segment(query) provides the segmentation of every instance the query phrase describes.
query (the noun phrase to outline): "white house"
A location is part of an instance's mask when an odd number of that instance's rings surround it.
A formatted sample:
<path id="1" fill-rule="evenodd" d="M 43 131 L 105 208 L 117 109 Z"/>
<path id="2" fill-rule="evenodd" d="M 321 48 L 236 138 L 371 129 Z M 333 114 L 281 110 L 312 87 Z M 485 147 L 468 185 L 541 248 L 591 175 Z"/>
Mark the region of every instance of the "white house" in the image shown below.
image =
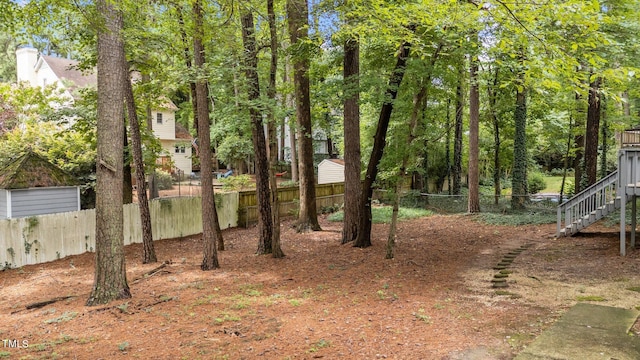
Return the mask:
<path id="1" fill-rule="evenodd" d="M 157 109 L 152 111 L 152 127 L 154 135 L 160 140 L 164 153 L 158 160 L 164 170 L 172 172 L 178 170 L 184 175 L 190 175 L 192 171 L 192 148 L 191 144 L 192 138 L 188 131 L 181 125 L 175 121 L 175 113 L 177 109 L 176 105 L 168 99 Z"/>
<path id="2" fill-rule="evenodd" d="M 77 67 L 78 61 L 39 54 L 37 50 L 32 48 L 20 48 L 16 50 L 17 66 L 17 76 L 18 82 L 26 82 L 32 86 L 44 87 L 55 84 L 72 103 L 74 98 L 75 90 L 86 87 L 96 86 L 97 82 L 95 72 L 82 72 Z M 172 172 L 178 170 L 184 174 L 192 173 L 191 156 L 191 137 L 187 130 L 175 122 L 175 114 L 177 107 L 169 99 L 165 99 L 158 109 L 152 110 L 152 130 L 161 143 L 165 154 L 157 161 L 166 170 Z"/>
<path id="3" fill-rule="evenodd" d="M 344 182 L 344 171 L 345 165 L 344 160 L 340 159 L 325 159 L 319 163 L 318 168 L 318 184 L 335 183 L 340 182 Z"/>

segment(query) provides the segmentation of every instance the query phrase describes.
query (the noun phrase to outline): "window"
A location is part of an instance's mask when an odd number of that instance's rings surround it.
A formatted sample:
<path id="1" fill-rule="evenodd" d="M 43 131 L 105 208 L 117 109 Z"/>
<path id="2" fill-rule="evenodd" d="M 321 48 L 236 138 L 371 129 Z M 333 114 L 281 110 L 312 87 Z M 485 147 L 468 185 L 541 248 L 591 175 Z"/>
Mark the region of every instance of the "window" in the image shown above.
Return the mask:
<path id="1" fill-rule="evenodd" d="M 157 119 L 157 124 L 162 124 L 163 122 L 163 118 L 162 113 L 158 112 L 156 117 Z"/>
<path id="2" fill-rule="evenodd" d="M 180 151 L 180 147 L 177 145 L 175 145 L 175 153 L 179 153 Z"/>
<path id="3" fill-rule="evenodd" d="M 180 153 L 185 153 L 185 147 L 183 144 L 180 148 Z"/>

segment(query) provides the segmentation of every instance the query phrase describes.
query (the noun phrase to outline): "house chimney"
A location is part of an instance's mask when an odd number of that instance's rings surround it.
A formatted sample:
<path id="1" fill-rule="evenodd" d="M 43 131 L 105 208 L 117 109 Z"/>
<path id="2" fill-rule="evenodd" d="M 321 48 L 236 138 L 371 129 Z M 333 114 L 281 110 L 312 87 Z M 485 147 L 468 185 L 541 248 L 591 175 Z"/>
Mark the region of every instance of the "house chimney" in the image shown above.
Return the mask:
<path id="1" fill-rule="evenodd" d="M 17 82 L 28 82 L 30 86 L 37 86 L 36 82 L 36 78 L 35 67 L 38 57 L 38 51 L 33 48 L 26 47 L 24 48 L 20 48 L 16 50 L 17 72 Z"/>

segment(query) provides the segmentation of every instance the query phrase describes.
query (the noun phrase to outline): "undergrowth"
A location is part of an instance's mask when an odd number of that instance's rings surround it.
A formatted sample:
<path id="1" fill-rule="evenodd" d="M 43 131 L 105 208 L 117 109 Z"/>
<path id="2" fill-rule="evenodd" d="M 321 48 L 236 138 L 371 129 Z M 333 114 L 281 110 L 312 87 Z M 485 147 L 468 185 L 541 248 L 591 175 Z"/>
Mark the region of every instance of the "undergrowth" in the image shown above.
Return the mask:
<path id="1" fill-rule="evenodd" d="M 407 220 L 422 217 L 433 215 L 435 213 L 430 210 L 414 208 L 406 208 L 402 207 L 399 209 L 398 220 Z M 389 223 L 391 220 L 393 208 L 389 206 L 382 207 L 372 207 L 372 223 Z M 334 222 L 341 222 L 344 218 L 344 211 L 339 211 L 329 216 L 327 220 Z"/>
<path id="2" fill-rule="evenodd" d="M 498 213 L 479 213 L 477 216 L 478 221 L 482 222 L 489 225 L 510 225 L 514 226 L 523 225 L 531 225 L 555 223 L 557 219 L 556 213 L 551 211 L 537 210 L 523 210 L 519 211 L 513 210 L 505 210 L 504 212 Z"/>

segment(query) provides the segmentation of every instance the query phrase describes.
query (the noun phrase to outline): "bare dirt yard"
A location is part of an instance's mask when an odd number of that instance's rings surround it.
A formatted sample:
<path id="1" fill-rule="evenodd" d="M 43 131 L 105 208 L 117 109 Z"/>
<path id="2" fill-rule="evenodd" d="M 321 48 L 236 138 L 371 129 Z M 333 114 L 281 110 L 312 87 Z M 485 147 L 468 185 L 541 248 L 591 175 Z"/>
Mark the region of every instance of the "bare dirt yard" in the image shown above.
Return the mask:
<path id="1" fill-rule="evenodd" d="M 148 276 L 144 275 L 161 264 L 141 264 L 141 245 L 133 245 L 126 248 L 128 277 L 133 298 L 97 307 L 84 307 L 93 283 L 94 254 L 67 257 L 58 261 L 0 272 L 0 359 L 112 359 L 117 358 L 170 359 L 511 359 L 577 301 L 596 301 L 600 304 L 627 308 L 640 307 L 640 251 L 630 250 L 626 257 L 618 256 L 618 236 L 614 229 L 595 224 L 588 233 L 571 238 L 554 239 L 555 225 L 510 227 L 484 225 L 468 215 L 437 215 L 400 223 L 394 260 L 384 260 L 387 225 L 374 225 L 373 247 L 362 249 L 340 244 L 341 224 L 320 219 L 324 231 L 307 234 L 294 234 L 290 219 L 282 225 L 282 244 L 286 257 L 282 259 L 253 255 L 257 246 L 256 229 L 232 229 L 224 231 L 226 250 L 219 254 L 221 269 L 204 273 L 200 268 L 202 243 L 199 236 L 155 242 L 159 259 L 169 264 Z M 498 270 L 492 269 L 514 250 L 505 289 L 494 289 L 491 282 Z M 35 309 L 25 309 L 26 305 L 62 297 L 69 298 Z"/>

